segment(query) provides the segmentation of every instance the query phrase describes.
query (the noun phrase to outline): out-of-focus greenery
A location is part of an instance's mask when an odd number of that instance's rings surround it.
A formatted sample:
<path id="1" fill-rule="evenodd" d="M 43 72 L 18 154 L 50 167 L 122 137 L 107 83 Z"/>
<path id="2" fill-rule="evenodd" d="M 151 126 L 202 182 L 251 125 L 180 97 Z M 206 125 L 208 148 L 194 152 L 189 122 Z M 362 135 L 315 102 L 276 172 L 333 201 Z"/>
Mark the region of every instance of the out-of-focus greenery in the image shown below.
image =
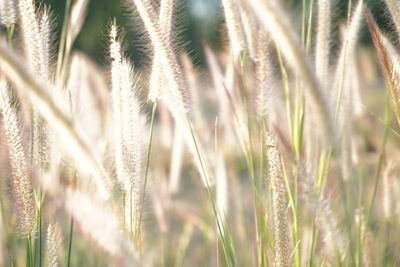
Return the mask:
<path id="1" fill-rule="evenodd" d="M 99 63 L 105 63 L 106 49 L 107 45 L 107 30 L 111 19 L 116 18 L 119 24 L 123 26 L 126 33 L 125 39 L 127 43 L 127 51 L 132 57 L 137 65 L 141 65 L 147 62 L 148 46 L 145 38 L 143 38 L 143 28 L 139 18 L 131 15 L 130 8 L 131 4 L 129 0 L 90 0 L 86 19 L 82 31 L 77 40 L 75 47 L 83 51 Z M 220 0 L 177 0 L 177 14 L 175 22 L 175 27 L 179 30 L 177 36 L 178 47 L 188 52 L 193 57 L 196 64 L 204 64 L 202 46 L 206 42 L 217 49 L 223 47 L 224 40 L 223 33 L 224 29 L 223 24 L 223 18 L 220 7 Z M 390 19 L 384 7 L 383 0 L 364 0 L 364 1 L 373 14 L 381 28 L 390 28 Z M 55 25 L 59 34 L 61 28 L 66 1 L 54 0 L 45 0 L 46 3 L 51 6 L 54 13 Z M 354 6 L 358 0 L 332 0 L 332 4 L 335 16 L 334 20 L 344 21 L 346 15 L 349 2 Z M 317 0 L 285 0 L 289 9 L 301 9 L 304 1 L 308 7 L 309 1 L 317 2 Z M 365 28 L 360 40 L 365 44 L 370 44 L 370 38 Z M 302 14 L 297 11 L 292 14 Z M 338 32 L 338 28 L 333 30 Z"/>
<path id="2" fill-rule="evenodd" d="M 75 45 L 76 48 L 83 51 L 100 63 L 104 63 L 106 53 L 107 41 L 107 32 L 111 19 L 116 18 L 119 25 L 123 26 L 126 33 L 125 40 L 127 44 L 127 53 L 133 57 L 136 64 L 142 64 L 148 51 L 148 47 L 147 41 L 143 36 L 143 28 L 140 20 L 138 16 L 134 16 L 130 10 L 131 2 L 124 0 L 90 0 L 87 15 L 84 25 Z M 178 0 L 176 7 L 177 14 L 174 23 L 177 31 L 172 34 L 177 34 L 176 39 L 179 49 L 184 49 L 198 62 L 202 61 L 202 45 L 206 42 L 215 47 L 220 47 L 220 42 L 222 17 L 220 11 L 220 2 L 216 0 Z M 65 5 L 65 1 L 53 0 L 46 0 L 45 2 L 52 7 L 58 34 L 61 28 Z"/>

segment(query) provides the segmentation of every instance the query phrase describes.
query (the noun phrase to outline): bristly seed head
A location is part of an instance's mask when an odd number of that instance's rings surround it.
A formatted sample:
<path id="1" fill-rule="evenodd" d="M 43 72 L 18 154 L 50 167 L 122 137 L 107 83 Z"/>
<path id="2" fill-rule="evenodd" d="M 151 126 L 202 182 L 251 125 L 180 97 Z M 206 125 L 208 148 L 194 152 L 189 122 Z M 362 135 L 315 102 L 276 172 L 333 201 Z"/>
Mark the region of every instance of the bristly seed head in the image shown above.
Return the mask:
<path id="1" fill-rule="evenodd" d="M 277 267 L 289 266 L 289 230 L 287 214 L 286 215 L 287 200 L 281 157 L 275 141 L 267 131 L 266 142 L 267 156 L 268 160 L 269 176 L 271 181 L 272 193 L 273 217 L 274 238 L 275 246 L 275 255 L 274 266 Z"/>
<path id="2" fill-rule="evenodd" d="M 9 157 L 12 170 L 13 182 L 13 193 L 14 205 L 17 210 L 18 228 L 19 234 L 23 237 L 29 236 L 34 226 L 35 218 L 35 210 L 32 185 L 28 170 L 27 162 L 24 149 L 23 148 L 23 142 L 21 132 L 18 125 L 17 116 L 14 109 L 11 105 L 10 95 L 8 91 L 8 86 L 6 82 L 0 78 L 0 107 L 3 117 L 3 123 L 5 134 L 7 140 Z"/>
<path id="3" fill-rule="evenodd" d="M 0 25 L 3 25 L 7 27 L 11 27 L 12 25 L 16 23 L 17 16 L 16 15 L 16 10 L 15 1 L 13 0 L 0 0 Z"/>

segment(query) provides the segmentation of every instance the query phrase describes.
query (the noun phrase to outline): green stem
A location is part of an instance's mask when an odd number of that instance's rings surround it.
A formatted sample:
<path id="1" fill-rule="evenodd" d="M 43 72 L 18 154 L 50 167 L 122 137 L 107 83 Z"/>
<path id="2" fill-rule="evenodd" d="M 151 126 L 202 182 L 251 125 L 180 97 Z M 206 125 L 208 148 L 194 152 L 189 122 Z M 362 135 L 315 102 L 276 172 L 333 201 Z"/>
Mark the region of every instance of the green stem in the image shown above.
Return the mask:
<path id="1" fill-rule="evenodd" d="M 312 242 L 310 252 L 309 263 L 309 267 L 313 267 L 315 264 L 314 265 L 314 260 L 316 257 L 316 247 L 318 235 L 318 232 L 315 223 L 315 218 L 313 224 L 312 238 Z"/>
<path id="2" fill-rule="evenodd" d="M 66 38 L 68 23 L 68 17 L 71 5 L 72 0 L 66 0 L 66 4 L 65 8 L 63 24 L 60 40 L 59 47 L 57 63 L 57 70 L 56 74 L 57 80 L 60 78 L 61 72 L 61 68 L 65 59 L 64 60 L 64 55 L 66 43 Z"/>
<path id="3" fill-rule="evenodd" d="M 230 234 L 227 230 L 218 210 L 216 206 L 215 200 L 212 193 L 207 175 L 205 169 L 204 165 L 194 133 L 192 126 L 189 120 L 187 118 L 187 124 L 189 128 L 199 161 L 206 185 L 206 190 L 209 198 L 211 202 L 215 218 L 216 218 L 218 233 L 221 239 L 221 243 L 224 250 L 225 255 L 228 266 L 236 266 L 236 258 L 232 238 Z"/>
<path id="4" fill-rule="evenodd" d="M 362 106 L 366 112 L 367 112 L 373 117 L 380 123 L 388 129 L 386 130 L 388 130 L 398 138 L 400 138 L 400 133 L 398 132 L 385 122 L 385 120 L 380 117 L 372 111 L 367 108 L 366 106 L 362 105 Z"/>
<path id="5" fill-rule="evenodd" d="M 264 259 L 263 238 L 262 230 L 260 233 L 260 226 L 262 226 L 262 220 L 263 206 L 259 196 L 258 185 L 262 185 L 259 182 L 262 181 L 262 177 L 257 183 L 255 172 L 255 167 L 253 155 L 253 145 L 251 133 L 252 133 L 252 128 L 250 114 L 250 110 L 248 102 L 248 94 L 246 93 L 245 86 L 246 82 L 245 77 L 245 71 L 244 67 L 246 57 L 244 56 L 240 63 L 241 69 L 241 76 L 242 78 L 240 87 L 243 95 L 244 102 L 246 113 L 248 137 L 248 141 L 247 154 L 245 151 L 247 165 L 248 165 L 249 172 L 252 182 L 253 196 L 254 216 L 256 237 L 258 245 L 258 253 L 259 265 L 263 266 Z M 262 174 L 263 142 L 263 138 L 264 134 L 263 131 L 265 127 L 263 123 L 262 125 L 261 134 L 262 143 L 261 144 L 260 175 Z M 262 123 L 265 121 L 262 118 Z"/>
<path id="6" fill-rule="evenodd" d="M 32 257 L 32 251 L 31 236 L 27 237 L 29 238 L 26 238 L 27 255 L 27 259 L 26 264 L 27 267 L 32 267 L 34 266 L 32 260 L 33 260 Z"/>
<path id="7" fill-rule="evenodd" d="M 71 218 L 70 225 L 69 239 L 68 252 L 67 263 L 67 267 L 70 267 L 71 257 L 72 248 L 73 234 L 74 222 L 73 218 Z"/>
<path id="8" fill-rule="evenodd" d="M 261 233 L 259 239 L 259 244 L 260 242 L 259 249 L 259 266 L 264 267 L 266 263 L 266 254 L 264 250 L 264 243 L 263 216 L 264 206 L 263 208 L 262 198 L 258 198 L 259 206 L 259 210 L 261 215 L 260 218 Z M 261 118 L 261 123 L 260 136 L 261 140 L 260 145 L 259 159 L 260 163 L 259 168 L 259 179 L 258 183 L 260 187 L 261 188 L 262 188 L 262 184 L 264 177 L 264 146 L 265 142 L 264 138 L 265 128 L 265 123 L 264 118 Z M 256 223 L 256 226 L 258 226 L 258 223 Z"/>
<path id="9" fill-rule="evenodd" d="M 303 47 L 305 46 L 306 30 L 306 0 L 302 0 L 302 21 L 301 34 L 301 38 Z"/>
<path id="10" fill-rule="evenodd" d="M 150 129 L 149 143 L 147 155 L 147 160 L 146 164 L 144 181 L 142 193 L 142 197 L 140 205 L 139 219 L 137 223 L 136 234 L 136 238 L 140 240 L 140 233 L 142 217 L 143 213 L 143 209 L 145 197 L 145 193 L 147 185 L 148 175 L 149 170 L 151 153 L 154 124 L 155 115 L 157 107 L 157 99 L 153 104 L 152 111 Z"/>
<path id="11" fill-rule="evenodd" d="M 9 45 L 13 44 L 12 43 L 12 39 L 14 32 L 15 28 L 15 24 L 13 24 L 9 27 L 7 27 L 7 37 Z"/>
<path id="12" fill-rule="evenodd" d="M 309 50 L 311 45 L 311 39 L 312 29 L 313 11 L 313 4 L 314 0 L 310 0 L 309 7 L 309 12 L 308 25 L 307 29 L 306 46 L 306 52 L 307 54 Z"/>
<path id="13" fill-rule="evenodd" d="M 42 232 L 42 198 L 40 198 L 39 209 L 39 242 L 39 266 L 41 267 L 42 265 L 42 237 L 43 239 Z"/>
<path id="14" fill-rule="evenodd" d="M 368 210 L 366 224 L 368 226 L 370 221 L 373 207 L 377 192 L 378 186 L 380 180 L 380 176 L 383 163 L 385 150 L 386 146 L 389 136 L 390 131 L 389 130 L 389 126 L 391 121 L 391 117 L 389 99 L 387 99 L 387 101 L 385 111 L 385 120 L 387 127 L 385 127 L 384 137 L 380 148 L 380 153 L 377 168 L 375 175 L 375 180 L 373 189 L 373 193 L 371 198 Z"/>

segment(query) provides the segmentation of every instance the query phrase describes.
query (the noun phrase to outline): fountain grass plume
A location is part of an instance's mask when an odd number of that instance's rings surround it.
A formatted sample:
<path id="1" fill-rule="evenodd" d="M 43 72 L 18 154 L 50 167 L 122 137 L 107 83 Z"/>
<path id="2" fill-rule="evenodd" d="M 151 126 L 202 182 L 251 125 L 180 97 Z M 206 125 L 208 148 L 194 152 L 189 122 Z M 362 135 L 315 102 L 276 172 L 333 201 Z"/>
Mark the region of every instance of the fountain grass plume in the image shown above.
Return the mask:
<path id="1" fill-rule="evenodd" d="M 301 47 L 300 43 L 294 34 L 294 27 L 289 21 L 288 17 L 277 0 L 264 1 L 262 0 L 249 0 L 248 3 L 252 8 L 258 19 L 266 31 L 270 34 L 271 38 L 279 49 L 281 51 L 285 51 L 282 54 L 292 71 L 297 74 L 304 87 L 310 95 L 313 106 L 321 124 L 322 132 L 322 136 L 326 144 L 332 144 L 335 140 L 335 135 L 333 118 L 330 106 L 323 91 L 317 79 L 314 74 L 314 70 L 309 63 L 305 54 Z"/>
<path id="2" fill-rule="evenodd" d="M 3 25 L 9 28 L 14 24 L 16 23 L 17 19 L 17 15 L 16 2 L 13 0 L 1 0 L 0 3 L 0 25 Z"/>
<path id="3" fill-rule="evenodd" d="M 12 185 L 14 206 L 17 212 L 18 225 L 17 226 L 19 235 L 23 237 L 28 237 L 32 232 L 35 222 L 35 209 L 32 182 L 28 169 L 28 165 L 21 131 L 19 127 L 16 111 L 11 105 L 11 99 L 8 85 L 2 76 L 0 79 L 0 107 L 3 119 L 3 125 L 8 147 L 8 154 L 12 171 Z"/>
<path id="4" fill-rule="evenodd" d="M 318 0 L 318 23 L 316 37 L 316 44 L 315 63 L 316 75 L 319 80 L 321 85 L 324 90 L 327 90 L 327 86 L 329 81 L 328 72 L 329 60 L 330 38 L 330 22 L 331 18 L 330 13 L 330 0 Z"/>
<path id="5" fill-rule="evenodd" d="M 230 48 L 234 57 L 237 58 L 239 57 L 240 53 L 244 51 L 246 46 L 245 43 L 245 37 L 241 20 L 241 14 L 239 10 L 239 5 L 238 0 L 222 0 L 222 4 L 224 13 L 226 26 L 228 30 L 229 41 L 230 43 Z"/>
<path id="6" fill-rule="evenodd" d="M 283 172 L 282 160 L 275 141 L 271 135 L 267 132 L 266 141 L 266 146 L 268 163 L 269 175 L 271 182 L 272 194 L 273 222 L 274 244 L 275 253 L 274 266 L 277 267 L 290 266 L 289 235 L 289 225 L 287 213 L 287 197 Z"/>
<path id="7" fill-rule="evenodd" d="M 96 154 L 89 145 L 84 136 L 79 130 L 77 126 L 61 108 L 63 105 L 49 95 L 48 91 L 41 81 L 35 78 L 27 66 L 23 64 L 23 60 L 16 55 L 11 49 L 7 47 L 4 43 L 0 42 L 0 65 L 8 79 L 15 84 L 19 94 L 28 98 L 32 106 L 36 107 L 39 113 L 49 122 L 54 126 L 54 130 L 58 137 L 65 142 L 63 147 L 68 151 L 71 157 L 75 162 L 78 167 L 93 174 L 96 183 L 101 194 L 105 198 L 109 198 L 112 194 L 113 188 L 113 184 Z"/>
<path id="8" fill-rule="evenodd" d="M 399 87 L 398 89 L 399 83 L 399 79 L 398 75 L 394 70 L 393 65 L 390 60 L 387 52 L 383 44 L 382 35 L 379 30 L 374 20 L 368 10 L 365 9 L 364 12 L 372 38 L 375 47 L 377 51 L 378 57 L 386 82 L 388 88 L 391 96 L 394 112 L 396 118 L 399 125 L 400 125 L 400 100 Z"/>

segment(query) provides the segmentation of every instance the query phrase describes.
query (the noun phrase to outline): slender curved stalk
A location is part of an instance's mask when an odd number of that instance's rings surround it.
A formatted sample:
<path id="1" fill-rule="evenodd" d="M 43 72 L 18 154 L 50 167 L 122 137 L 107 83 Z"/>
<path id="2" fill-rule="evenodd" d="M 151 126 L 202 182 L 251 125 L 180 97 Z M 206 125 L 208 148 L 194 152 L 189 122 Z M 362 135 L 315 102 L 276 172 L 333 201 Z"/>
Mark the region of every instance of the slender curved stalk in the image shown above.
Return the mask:
<path id="1" fill-rule="evenodd" d="M 33 261 L 32 254 L 32 250 L 31 237 L 30 235 L 27 239 L 26 237 L 26 247 L 27 255 L 26 266 L 28 267 L 32 267 L 34 266 Z"/>
<path id="2" fill-rule="evenodd" d="M 57 81 L 60 77 L 64 59 L 64 51 L 66 44 L 66 38 L 68 22 L 68 17 L 71 5 L 72 0 L 66 0 L 66 1 L 63 24 L 60 40 L 58 53 L 57 66 L 57 70 L 56 75 Z"/>
<path id="3" fill-rule="evenodd" d="M 148 175 L 150 163 L 151 153 L 154 124 L 154 120 L 157 107 L 157 101 L 156 99 L 153 103 L 150 128 L 149 143 L 148 148 L 146 165 L 145 174 L 142 193 L 142 197 L 140 205 L 139 220 L 137 223 L 136 232 L 136 236 L 138 240 L 140 240 L 141 224 L 142 219 L 143 209 L 145 198 L 145 194 L 147 185 Z"/>
<path id="4" fill-rule="evenodd" d="M 74 221 L 72 217 L 71 216 L 70 224 L 69 237 L 68 250 L 67 263 L 67 267 L 70 267 L 71 257 L 72 249 L 73 233 L 74 225 Z"/>
<path id="5" fill-rule="evenodd" d="M 385 111 L 385 126 L 386 124 L 383 140 L 380 149 L 379 153 L 379 157 L 376 171 L 375 175 L 375 179 L 371 199 L 368 208 L 366 221 L 366 225 L 368 225 L 371 219 L 372 211 L 375 200 L 377 194 L 378 186 L 380 180 L 381 172 L 382 167 L 385 153 L 387 141 L 388 141 L 390 131 L 388 126 L 390 125 L 392 119 L 391 117 L 389 100 L 387 100 Z"/>
<path id="6" fill-rule="evenodd" d="M 41 267 L 42 265 L 42 250 L 43 252 L 42 245 L 42 234 L 43 236 L 42 229 L 42 197 L 40 197 L 39 208 L 39 241 L 39 266 Z"/>

